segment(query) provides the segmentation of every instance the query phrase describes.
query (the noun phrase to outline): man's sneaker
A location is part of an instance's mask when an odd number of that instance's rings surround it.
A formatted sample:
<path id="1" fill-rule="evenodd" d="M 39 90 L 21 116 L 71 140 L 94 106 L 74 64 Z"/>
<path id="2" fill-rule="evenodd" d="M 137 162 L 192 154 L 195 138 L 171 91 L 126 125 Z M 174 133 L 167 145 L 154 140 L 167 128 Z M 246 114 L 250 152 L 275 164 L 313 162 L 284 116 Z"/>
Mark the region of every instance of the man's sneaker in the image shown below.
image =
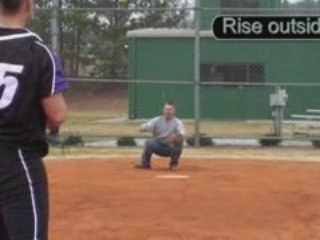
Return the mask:
<path id="1" fill-rule="evenodd" d="M 138 164 L 134 166 L 136 167 L 134 168 L 139 169 L 149 170 L 152 168 L 149 166 L 145 166 L 141 164 Z"/>
<path id="2" fill-rule="evenodd" d="M 177 171 L 178 170 L 178 166 L 176 165 L 170 165 L 170 168 L 168 168 L 172 171 Z"/>

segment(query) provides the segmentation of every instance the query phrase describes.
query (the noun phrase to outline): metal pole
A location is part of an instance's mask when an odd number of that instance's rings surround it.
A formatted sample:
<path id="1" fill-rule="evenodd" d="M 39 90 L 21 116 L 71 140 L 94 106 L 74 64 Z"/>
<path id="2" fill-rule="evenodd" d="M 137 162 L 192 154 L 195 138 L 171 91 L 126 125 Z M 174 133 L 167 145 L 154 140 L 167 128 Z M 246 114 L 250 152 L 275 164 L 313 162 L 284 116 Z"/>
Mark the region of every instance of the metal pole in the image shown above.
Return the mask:
<path id="1" fill-rule="evenodd" d="M 280 103 L 277 107 L 276 105 L 275 114 L 275 136 L 280 138 L 281 136 L 282 138 L 282 131 L 283 115 L 284 115 L 283 113 L 284 107 L 280 106 Z M 276 86 L 275 91 L 278 99 L 280 99 L 280 96 L 281 86 Z"/>
<path id="2" fill-rule="evenodd" d="M 196 0 L 195 3 L 195 33 L 194 60 L 194 121 L 195 121 L 194 125 L 195 143 L 195 147 L 200 147 L 200 93 L 200 61 L 201 39 L 201 34 L 200 30 L 201 26 L 201 9 L 200 0 Z"/>
<path id="3" fill-rule="evenodd" d="M 51 44 L 52 50 L 54 54 L 58 55 L 60 49 L 59 38 L 59 17 L 58 10 L 60 6 L 59 1 L 61 0 L 54 0 L 52 1 L 53 7 L 52 11 L 51 30 Z"/>
<path id="4" fill-rule="evenodd" d="M 270 105 L 272 108 L 273 127 L 274 129 L 274 136 L 278 138 L 282 138 L 283 136 L 283 128 L 284 112 L 286 105 L 288 101 L 288 95 L 286 91 L 281 85 L 277 85 L 276 87 L 275 85 L 275 91 L 270 97 Z"/>

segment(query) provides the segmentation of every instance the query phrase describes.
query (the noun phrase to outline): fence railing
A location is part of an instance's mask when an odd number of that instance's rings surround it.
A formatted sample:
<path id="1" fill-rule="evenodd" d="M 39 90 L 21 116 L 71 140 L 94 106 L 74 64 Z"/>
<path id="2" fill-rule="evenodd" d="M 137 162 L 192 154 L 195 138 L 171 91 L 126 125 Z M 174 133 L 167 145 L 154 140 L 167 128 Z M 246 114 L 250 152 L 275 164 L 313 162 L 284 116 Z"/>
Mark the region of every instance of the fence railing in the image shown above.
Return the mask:
<path id="1" fill-rule="evenodd" d="M 31 28 L 39 34 L 63 60 L 67 75 L 72 87 L 66 98 L 71 106 L 71 119 L 63 131 L 89 136 L 93 141 L 102 137 L 129 136 L 146 137 L 136 132 L 138 119 L 150 117 L 161 112 L 161 106 L 166 100 L 173 99 L 178 104 L 178 113 L 184 118 L 193 120 L 186 123 L 190 137 L 195 136 L 195 144 L 199 146 L 201 132 L 211 137 L 238 139 L 260 139 L 266 137 L 295 138 L 305 136 L 311 139 L 318 137 L 317 129 L 313 124 L 314 120 L 306 111 L 310 109 L 317 109 L 320 95 L 320 70 L 317 66 L 319 48 L 317 42 L 300 41 L 280 42 L 274 41 L 262 42 L 248 41 L 218 42 L 210 35 L 212 20 L 215 16 L 223 14 L 256 15 L 308 15 L 313 16 L 320 12 L 320 6 L 305 8 L 300 5 L 284 6 L 280 8 L 212 8 L 189 5 L 170 7 L 112 7 L 108 8 L 92 7 L 83 8 L 77 7 L 68 8 L 56 6 L 52 7 L 38 8 Z M 286 105 L 281 110 L 283 114 L 277 127 L 269 97 L 279 88 L 287 90 L 289 97 Z M 149 28 L 163 30 L 162 38 L 127 37 L 127 31 Z M 195 32 L 189 37 L 183 34 L 179 37 L 177 29 Z M 171 29 L 176 31 L 176 36 L 164 36 Z M 274 129 L 279 127 L 280 123 L 283 130 L 279 136 Z M 295 114 L 308 116 L 301 119 L 291 117 Z M 304 135 L 295 134 L 302 125 Z"/>

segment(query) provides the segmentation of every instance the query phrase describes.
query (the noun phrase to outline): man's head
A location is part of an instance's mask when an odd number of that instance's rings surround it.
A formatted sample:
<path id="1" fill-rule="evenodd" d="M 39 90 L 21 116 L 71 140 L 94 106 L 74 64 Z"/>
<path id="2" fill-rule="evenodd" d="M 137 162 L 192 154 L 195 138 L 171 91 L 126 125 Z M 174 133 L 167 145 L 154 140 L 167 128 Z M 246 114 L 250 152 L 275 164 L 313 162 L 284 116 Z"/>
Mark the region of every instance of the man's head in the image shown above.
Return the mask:
<path id="1" fill-rule="evenodd" d="M 175 117 L 176 113 L 176 107 L 174 103 L 170 101 L 168 102 L 164 105 L 163 112 L 163 116 L 166 118 L 164 119 L 170 120 Z"/>
<path id="2" fill-rule="evenodd" d="M 31 20 L 33 13 L 33 0 L 0 0 L 0 17 L 4 19 L 8 19 L 7 24 L 9 20 L 12 25 L 16 24 L 19 25 L 23 25 L 20 27 L 23 27 L 27 22 Z"/>

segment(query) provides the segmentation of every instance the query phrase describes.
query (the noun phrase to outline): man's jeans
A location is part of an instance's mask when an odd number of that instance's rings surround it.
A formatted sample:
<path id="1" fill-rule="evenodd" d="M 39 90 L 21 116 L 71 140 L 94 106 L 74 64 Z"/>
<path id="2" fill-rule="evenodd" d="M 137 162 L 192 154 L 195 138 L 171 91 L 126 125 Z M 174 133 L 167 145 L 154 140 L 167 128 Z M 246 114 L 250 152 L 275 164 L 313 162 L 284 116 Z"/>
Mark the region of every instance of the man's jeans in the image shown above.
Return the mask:
<path id="1" fill-rule="evenodd" d="M 171 159 L 170 166 L 178 166 L 180 157 L 182 153 L 182 145 L 179 145 L 171 146 L 168 144 L 161 142 L 161 140 L 157 139 L 151 139 L 153 140 L 148 140 L 146 143 L 145 149 L 142 158 L 142 165 L 145 167 L 150 167 L 151 165 L 151 159 L 153 154 L 155 154 L 162 157 L 170 157 Z"/>

